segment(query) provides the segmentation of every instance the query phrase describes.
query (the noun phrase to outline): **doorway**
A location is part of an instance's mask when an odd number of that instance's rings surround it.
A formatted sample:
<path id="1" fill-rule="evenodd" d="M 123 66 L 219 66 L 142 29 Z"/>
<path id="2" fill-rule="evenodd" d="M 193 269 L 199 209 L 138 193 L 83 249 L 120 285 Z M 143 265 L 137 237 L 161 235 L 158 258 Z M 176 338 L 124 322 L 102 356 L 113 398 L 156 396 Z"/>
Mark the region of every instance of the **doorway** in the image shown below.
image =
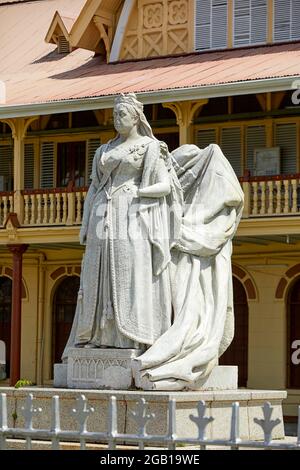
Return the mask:
<path id="1" fill-rule="evenodd" d="M 10 377 L 10 357 L 11 335 L 11 321 L 12 299 L 12 280 L 9 278 L 1 275 L 0 280 L 0 340 L 4 341 L 6 348 L 6 377 Z"/>
<path id="2" fill-rule="evenodd" d="M 53 302 L 53 317 L 52 340 L 52 365 L 61 362 L 61 357 L 69 337 L 75 313 L 80 280 L 79 276 L 70 276 L 63 279 L 58 285 L 55 292 Z"/>

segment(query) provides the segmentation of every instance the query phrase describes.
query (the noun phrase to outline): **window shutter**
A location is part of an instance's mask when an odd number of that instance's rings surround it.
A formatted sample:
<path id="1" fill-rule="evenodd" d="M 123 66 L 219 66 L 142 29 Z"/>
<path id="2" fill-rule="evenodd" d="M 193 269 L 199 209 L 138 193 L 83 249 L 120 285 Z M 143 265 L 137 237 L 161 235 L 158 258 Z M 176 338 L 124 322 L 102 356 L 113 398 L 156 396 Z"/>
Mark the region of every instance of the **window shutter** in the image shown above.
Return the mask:
<path id="1" fill-rule="evenodd" d="M 234 5 L 234 45 L 237 46 L 248 44 L 250 43 L 250 0 L 235 0 Z"/>
<path id="2" fill-rule="evenodd" d="M 41 146 L 41 188 L 45 189 L 48 188 L 52 188 L 55 186 L 54 181 L 54 142 L 43 142 Z"/>
<path id="3" fill-rule="evenodd" d="M 92 165 L 94 156 L 96 151 L 100 145 L 101 143 L 100 139 L 90 139 L 88 142 L 88 163 L 87 180 L 87 184 L 91 183 L 90 182 L 90 176 L 92 172 Z"/>
<path id="4" fill-rule="evenodd" d="M 222 129 L 221 136 L 221 144 L 220 146 L 225 156 L 228 160 L 232 166 L 237 176 L 241 176 L 241 129 L 238 127 L 234 128 L 226 128 Z"/>
<path id="5" fill-rule="evenodd" d="M 227 1 L 221 0 L 212 0 L 212 11 L 211 44 L 212 48 L 227 48 Z"/>
<path id="6" fill-rule="evenodd" d="M 274 0 L 274 32 L 273 34 L 275 42 L 290 40 L 296 40 L 300 38 L 300 0 Z"/>
<path id="7" fill-rule="evenodd" d="M 274 41 L 282 41 L 290 39 L 291 17 L 291 0 L 274 0 Z"/>
<path id="8" fill-rule="evenodd" d="M 195 29 L 195 50 L 198 51 L 216 48 L 227 48 L 227 1 L 223 0 L 196 0 Z"/>
<path id="9" fill-rule="evenodd" d="M 34 187 L 34 145 L 35 144 L 31 143 L 29 144 L 25 144 L 24 149 L 24 188 L 27 189 L 33 189 Z"/>
<path id="10" fill-rule="evenodd" d="M 280 147 L 281 163 L 281 174 L 291 174 L 296 173 L 297 169 L 297 127 L 295 123 L 291 123 L 289 124 L 280 124 L 276 126 L 275 131 L 275 140 L 276 146 Z"/>
<path id="11" fill-rule="evenodd" d="M 257 44 L 266 42 L 267 36 L 267 0 L 235 0 L 234 7 L 234 45 L 239 46 L 251 44 Z"/>
<path id="12" fill-rule="evenodd" d="M 65 37 L 66 36 L 60 35 L 58 39 L 58 50 L 59 54 L 65 54 L 70 52 L 70 45 L 68 41 Z"/>
<path id="13" fill-rule="evenodd" d="M 251 44 L 255 44 L 264 43 L 267 41 L 267 32 L 268 10 L 268 0 L 252 0 L 251 3 Z"/>
<path id="14" fill-rule="evenodd" d="M 199 130 L 197 133 L 196 138 L 196 144 L 199 148 L 203 149 L 212 143 L 217 143 L 216 140 L 216 130 L 214 129 L 207 129 L 203 130 Z"/>
<path id="15" fill-rule="evenodd" d="M 266 147 L 266 130 L 264 126 L 252 126 L 247 128 L 247 162 L 246 166 L 247 170 L 250 170 L 251 175 L 254 175 L 254 150 L 257 148 L 262 148 Z"/>
<path id="16" fill-rule="evenodd" d="M 13 145 L 0 145 L 0 191 L 9 191 L 13 189 Z"/>
<path id="17" fill-rule="evenodd" d="M 291 39 L 295 40 L 300 39 L 300 0 L 292 0 L 292 5 L 291 24 Z"/>

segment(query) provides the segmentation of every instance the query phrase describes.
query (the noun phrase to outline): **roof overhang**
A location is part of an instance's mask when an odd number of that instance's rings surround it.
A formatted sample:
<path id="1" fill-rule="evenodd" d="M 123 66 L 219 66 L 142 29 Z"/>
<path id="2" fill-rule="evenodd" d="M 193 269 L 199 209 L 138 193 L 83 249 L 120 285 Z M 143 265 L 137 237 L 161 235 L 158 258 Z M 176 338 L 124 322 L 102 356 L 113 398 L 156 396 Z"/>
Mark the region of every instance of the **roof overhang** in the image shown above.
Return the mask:
<path id="1" fill-rule="evenodd" d="M 136 93 L 140 100 L 145 104 L 149 104 L 203 99 L 230 96 L 251 94 L 289 90 L 295 88 L 293 84 L 295 80 L 299 79 L 299 75 L 294 76 L 242 81 L 231 83 L 190 87 L 182 88 L 167 89 L 155 91 Z M 110 95 L 53 101 L 30 104 L 12 105 L 0 105 L 0 119 L 16 117 L 25 117 L 29 116 L 81 111 L 87 110 L 113 108 L 115 95 Z"/>

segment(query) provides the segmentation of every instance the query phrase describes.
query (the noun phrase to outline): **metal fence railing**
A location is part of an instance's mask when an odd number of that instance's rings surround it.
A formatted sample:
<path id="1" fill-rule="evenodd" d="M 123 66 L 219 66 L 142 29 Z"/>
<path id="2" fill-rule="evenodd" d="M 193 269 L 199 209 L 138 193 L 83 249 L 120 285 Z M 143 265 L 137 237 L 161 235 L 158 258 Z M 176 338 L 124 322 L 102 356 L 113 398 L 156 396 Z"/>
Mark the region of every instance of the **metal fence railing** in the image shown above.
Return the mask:
<path id="1" fill-rule="evenodd" d="M 71 411 L 78 424 L 78 431 L 61 430 L 60 396 L 52 396 L 51 427 L 47 429 L 38 429 L 33 427 L 33 418 L 41 413 L 42 409 L 34 405 L 35 400 L 32 394 L 27 395 L 25 406 L 21 408 L 25 420 L 22 428 L 8 426 L 8 415 L 7 396 L 4 392 L 0 396 L 0 450 L 6 449 L 10 439 L 20 439 L 25 440 L 25 449 L 32 449 L 32 441 L 41 440 L 49 442 L 53 450 L 59 450 L 62 442 L 75 442 L 80 443 L 80 449 L 85 451 L 87 443 L 101 443 L 108 449 L 117 449 L 119 445 L 126 443 L 129 446 L 142 450 L 149 447 L 158 446 L 164 449 L 176 450 L 177 446 L 181 448 L 185 445 L 204 450 L 214 447 L 227 447 L 233 450 L 242 448 L 257 449 L 287 449 L 300 450 L 300 420 L 298 415 L 298 436 L 292 443 L 284 440 L 272 440 L 272 433 L 274 428 L 281 423 L 280 419 L 272 419 L 272 413 L 273 409 L 270 403 L 266 402 L 262 408 L 263 412 L 263 419 L 254 418 L 254 422 L 262 428 L 264 436 L 263 441 L 247 440 L 241 440 L 239 434 L 239 402 L 232 403 L 231 423 L 228 423 L 229 439 L 206 439 L 206 426 L 215 419 L 212 417 L 206 417 L 206 406 L 204 401 L 198 402 L 195 415 L 190 415 L 190 420 L 196 424 L 198 431 L 198 437 L 181 437 L 176 434 L 176 401 L 172 398 L 168 404 L 168 426 L 167 433 L 163 435 L 154 435 L 148 434 L 146 429 L 149 422 L 160 417 L 148 412 L 146 399 L 142 398 L 137 402 L 135 409 L 132 413 L 132 417 L 137 423 L 137 434 L 125 434 L 118 431 L 117 400 L 115 396 L 111 396 L 109 402 L 107 432 L 89 432 L 87 425 L 89 416 L 95 411 L 88 403 L 84 394 L 78 397 L 76 407 Z"/>

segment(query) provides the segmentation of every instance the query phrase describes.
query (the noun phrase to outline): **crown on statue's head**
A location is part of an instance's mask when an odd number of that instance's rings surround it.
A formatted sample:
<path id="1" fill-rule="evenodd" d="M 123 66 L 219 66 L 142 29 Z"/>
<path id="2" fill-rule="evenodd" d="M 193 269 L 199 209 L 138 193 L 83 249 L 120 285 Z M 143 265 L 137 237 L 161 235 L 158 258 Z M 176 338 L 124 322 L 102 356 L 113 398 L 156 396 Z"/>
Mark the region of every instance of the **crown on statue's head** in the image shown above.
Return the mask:
<path id="1" fill-rule="evenodd" d="M 143 104 L 139 101 L 138 100 L 135 94 L 136 93 L 129 93 L 125 94 L 121 93 L 115 100 L 115 106 L 121 104 L 130 105 L 136 109 L 139 113 L 142 113 L 143 111 Z"/>

